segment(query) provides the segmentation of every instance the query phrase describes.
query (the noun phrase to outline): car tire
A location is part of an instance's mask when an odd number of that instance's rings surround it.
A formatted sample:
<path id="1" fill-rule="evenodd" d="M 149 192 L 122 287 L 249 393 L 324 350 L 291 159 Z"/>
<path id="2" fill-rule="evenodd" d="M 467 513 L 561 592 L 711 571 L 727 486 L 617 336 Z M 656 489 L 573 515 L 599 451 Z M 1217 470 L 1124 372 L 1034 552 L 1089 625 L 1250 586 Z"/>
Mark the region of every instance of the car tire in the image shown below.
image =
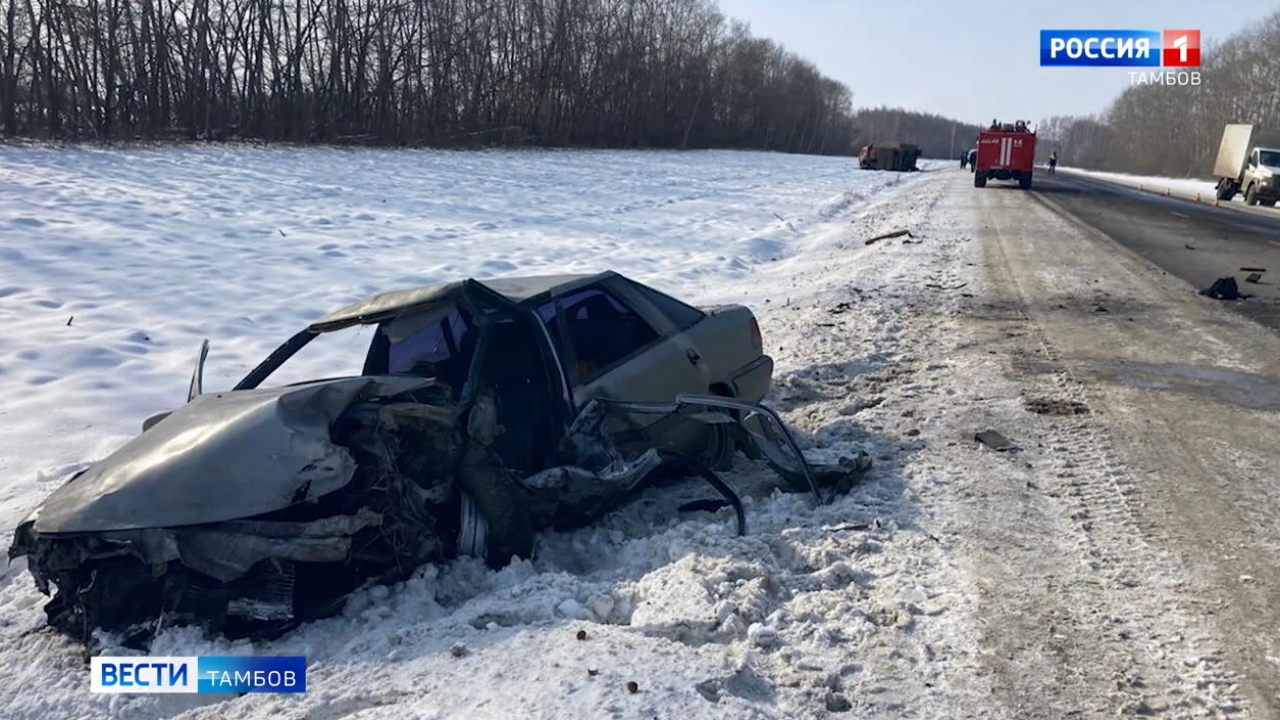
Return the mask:
<path id="1" fill-rule="evenodd" d="M 706 450 L 700 454 L 699 460 L 712 470 L 720 471 L 729 469 L 733 463 L 733 458 L 738 448 L 737 426 L 726 423 L 719 423 L 711 426 L 711 435 Z M 717 383 L 708 389 L 708 394 L 728 398 L 733 398 L 734 394 L 731 388 L 725 384 Z M 728 413 L 737 421 L 738 411 L 732 410 Z"/>
<path id="2" fill-rule="evenodd" d="M 461 503 L 456 555 L 473 557 L 484 559 L 487 553 L 488 521 L 470 494 L 463 491 L 461 495 Z"/>
<path id="3" fill-rule="evenodd" d="M 1245 203 L 1250 206 L 1255 206 L 1258 202 L 1256 186 L 1250 183 L 1244 194 Z"/>
<path id="4" fill-rule="evenodd" d="M 728 470 L 732 467 L 734 455 L 736 451 L 736 439 L 729 423 L 718 423 L 711 426 L 711 436 L 706 449 L 699 460 L 709 468 L 716 471 Z"/>

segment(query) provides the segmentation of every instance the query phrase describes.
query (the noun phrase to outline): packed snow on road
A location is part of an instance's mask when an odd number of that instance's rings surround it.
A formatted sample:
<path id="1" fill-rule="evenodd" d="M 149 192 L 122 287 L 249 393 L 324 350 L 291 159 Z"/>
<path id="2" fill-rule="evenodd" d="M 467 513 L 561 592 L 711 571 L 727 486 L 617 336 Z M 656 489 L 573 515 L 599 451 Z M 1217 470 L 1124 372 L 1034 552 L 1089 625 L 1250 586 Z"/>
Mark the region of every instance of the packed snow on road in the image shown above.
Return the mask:
<path id="1" fill-rule="evenodd" d="M 876 464 L 864 482 L 829 505 L 777 490 L 768 469 L 739 455 L 726 479 L 745 496 L 748 533 L 738 538 L 732 511 L 678 512 L 679 503 L 707 494 L 699 483 L 651 492 L 587 530 L 540 537 L 536 557 L 495 572 L 473 559 L 422 568 L 407 582 L 358 590 L 341 613 L 269 642 L 228 642 L 182 627 L 162 629 L 150 651 L 156 655 L 306 655 L 309 691 L 302 695 L 91 695 L 83 648 L 44 628 L 43 601 L 21 561 L 0 575 L 0 716 L 13 720 L 55 717 L 212 718 L 813 717 L 911 714 L 918 717 L 990 717 L 994 656 L 984 640 L 984 610 L 1000 590 L 982 585 L 971 568 L 980 549 L 963 532 L 981 488 L 1030 486 L 1035 447 L 1024 458 L 974 443 L 974 431 L 1026 426 L 1032 416 L 963 316 L 990 291 L 981 272 L 980 221 L 951 162 L 925 162 L 921 173 L 861 172 L 850 159 L 725 152 L 404 152 L 228 148 L 103 151 L 0 149 L 1 336 L 0 537 L 65 478 L 134 435 L 145 417 L 181 402 L 200 340 L 211 339 L 205 390 L 225 389 L 288 335 L 333 308 L 380 291 L 460 278 L 613 269 L 697 304 L 743 303 L 755 310 L 777 369 L 767 403 L 780 412 L 815 458 L 867 450 Z M 304 372 L 345 372 L 361 348 L 337 347 L 316 355 Z M 1191 695 L 1206 682 L 1192 670 L 1176 682 Z M 104 634 L 98 654 L 133 654 Z M 1138 688 L 1096 702 L 1108 711 Z"/>

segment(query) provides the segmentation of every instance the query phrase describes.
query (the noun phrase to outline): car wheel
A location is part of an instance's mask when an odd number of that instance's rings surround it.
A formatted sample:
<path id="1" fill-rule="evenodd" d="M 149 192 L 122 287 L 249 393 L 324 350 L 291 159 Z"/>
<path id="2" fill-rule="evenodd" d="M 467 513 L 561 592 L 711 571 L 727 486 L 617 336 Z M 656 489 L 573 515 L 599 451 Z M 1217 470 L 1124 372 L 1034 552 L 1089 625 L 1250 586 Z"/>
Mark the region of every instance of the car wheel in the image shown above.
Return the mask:
<path id="1" fill-rule="evenodd" d="M 720 471 L 729 469 L 732 465 L 736 444 L 731 424 L 725 423 L 718 423 L 711 426 L 711 434 L 706 449 L 702 455 L 701 460 L 705 465 L 713 470 Z"/>
<path id="2" fill-rule="evenodd" d="M 469 493 L 463 492 L 461 498 L 460 520 L 456 555 L 461 556 L 470 556 L 485 559 L 487 550 L 488 522 L 476 503 Z"/>
<path id="3" fill-rule="evenodd" d="M 1247 205 L 1251 206 L 1255 206 L 1258 202 L 1256 186 L 1252 184 L 1245 190 L 1244 198 Z"/>
<path id="4" fill-rule="evenodd" d="M 700 460 L 708 467 L 717 471 L 730 469 L 737 446 L 736 426 L 728 423 L 718 423 L 711 426 L 711 434 L 706 449 L 701 455 Z M 709 394 L 721 397 L 730 398 L 735 396 L 728 386 L 718 383 L 709 388 Z M 737 420 L 737 410 L 727 411 Z"/>

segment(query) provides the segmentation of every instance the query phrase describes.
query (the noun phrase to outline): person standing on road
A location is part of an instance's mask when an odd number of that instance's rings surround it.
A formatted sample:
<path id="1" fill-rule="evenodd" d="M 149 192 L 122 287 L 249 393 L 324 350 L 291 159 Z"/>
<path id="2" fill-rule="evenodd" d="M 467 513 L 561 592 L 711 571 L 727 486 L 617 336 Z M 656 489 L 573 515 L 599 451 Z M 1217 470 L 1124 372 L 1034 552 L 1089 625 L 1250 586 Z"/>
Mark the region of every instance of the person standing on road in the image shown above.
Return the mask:
<path id="1" fill-rule="evenodd" d="M 1050 153 L 1048 161 L 1050 174 L 1055 174 L 1055 170 L 1057 162 L 1057 157 L 1056 150 Z"/>

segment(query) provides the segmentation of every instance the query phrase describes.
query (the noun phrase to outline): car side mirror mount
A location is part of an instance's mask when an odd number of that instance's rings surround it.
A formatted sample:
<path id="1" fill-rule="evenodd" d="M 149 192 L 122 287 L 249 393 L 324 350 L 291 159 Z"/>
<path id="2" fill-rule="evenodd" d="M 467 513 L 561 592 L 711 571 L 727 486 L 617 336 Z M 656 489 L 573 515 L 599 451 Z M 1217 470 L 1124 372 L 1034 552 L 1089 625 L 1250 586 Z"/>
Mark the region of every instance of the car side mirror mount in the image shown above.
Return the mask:
<path id="1" fill-rule="evenodd" d="M 164 411 L 151 416 L 144 420 L 142 424 L 142 431 L 145 432 L 172 413 L 172 411 Z"/>
<path id="2" fill-rule="evenodd" d="M 203 368 L 209 351 L 209 341 L 207 338 L 203 340 L 190 383 L 188 393 L 187 402 L 189 402 L 202 393 Z"/>

